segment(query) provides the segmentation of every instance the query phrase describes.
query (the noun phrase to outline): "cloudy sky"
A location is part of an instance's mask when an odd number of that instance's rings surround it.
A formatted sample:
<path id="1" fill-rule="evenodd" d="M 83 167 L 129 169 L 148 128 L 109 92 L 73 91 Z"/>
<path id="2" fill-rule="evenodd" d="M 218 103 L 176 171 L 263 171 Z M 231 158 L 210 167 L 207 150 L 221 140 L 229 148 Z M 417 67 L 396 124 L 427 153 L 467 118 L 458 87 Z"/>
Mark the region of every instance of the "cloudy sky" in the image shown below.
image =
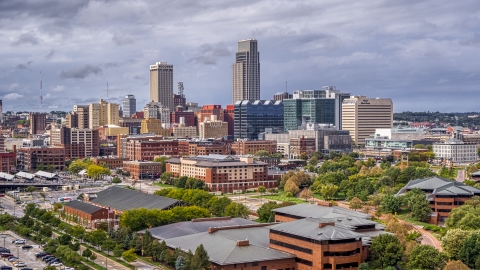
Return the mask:
<path id="1" fill-rule="evenodd" d="M 246 38 L 256 38 L 259 42 L 261 69 L 261 99 L 271 99 L 274 92 L 283 91 L 287 80 L 289 92 L 298 89 L 318 89 L 326 85 L 333 85 L 345 92 L 373 97 L 391 97 L 396 111 L 452 111 L 457 112 L 480 111 L 478 98 L 480 85 L 480 5 L 478 0 L 453 1 L 449 0 L 403 0 L 398 1 L 378 0 L 359 1 L 345 0 L 262 0 L 258 1 L 240 0 L 96 1 L 80 0 L 2 0 L 0 4 L 0 95 L 3 99 L 4 110 L 40 110 L 39 99 L 40 70 L 43 76 L 43 110 L 71 110 L 74 104 L 85 104 L 107 98 L 106 87 L 108 81 L 110 91 L 108 101 L 119 102 L 125 94 L 134 94 L 137 98 L 137 108 L 143 107 L 149 98 L 149 65 L 159 61 L 165 61 L 174 65 L 174 82 L 183 81 L 187 100 L 201 104 L 228 104 L 231 99 L 231 68 L 237 41 Z"/>

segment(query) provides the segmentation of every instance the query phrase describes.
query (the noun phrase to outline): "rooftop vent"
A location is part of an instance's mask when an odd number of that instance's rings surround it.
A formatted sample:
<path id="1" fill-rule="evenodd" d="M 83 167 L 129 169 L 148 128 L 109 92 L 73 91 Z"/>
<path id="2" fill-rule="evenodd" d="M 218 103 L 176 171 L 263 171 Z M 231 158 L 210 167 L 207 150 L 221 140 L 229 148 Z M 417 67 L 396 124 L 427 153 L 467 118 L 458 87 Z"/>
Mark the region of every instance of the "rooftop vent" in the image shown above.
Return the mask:
<path id="1" fill-rule="evenodd" d="M 249 246 L 249 240 L 247 239 L 245 240 L 238 240 L 237 242 L 237 246 Z"/>

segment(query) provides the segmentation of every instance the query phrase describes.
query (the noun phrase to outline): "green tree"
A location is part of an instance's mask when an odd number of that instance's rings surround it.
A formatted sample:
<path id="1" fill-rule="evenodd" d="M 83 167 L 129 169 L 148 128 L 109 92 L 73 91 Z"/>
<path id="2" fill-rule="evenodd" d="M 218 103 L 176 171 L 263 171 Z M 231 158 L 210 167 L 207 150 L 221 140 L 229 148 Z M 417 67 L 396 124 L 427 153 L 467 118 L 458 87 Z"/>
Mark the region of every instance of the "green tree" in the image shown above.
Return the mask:
<path id="1" fill-rule="evenodd" d="M 269 152 L 264 150 L 259 150 L 253 155 L 260 157 L 265 157 L 269 156 Z"/>
<path id="2" fill-rule="evenodd" d="M 196 266 L 196 269 L 203 270 L 209 270 L 211 265 L 210 261 L 209 260 L 209 256 L 207 252 L 202 244 L 199 245 L 201 246 L 198 246 L 192 258 L 192 265 Z"/>
<path id="3" fill-rule="evenodd" d="M 110 250 L 111 251 L 115 248 L 116 244 L 116 242 L 115 241 L 111 239 L 108 239 L 104 241 L 101 246 L 102 250 L 108 251 L 107 252 L 108 255 Z"/>
<path id="4" fill-rule="evenodd" d="M 394 235 L 386 234 L 381 234 L 373 239 L 370 248 L 371 252 L 375 259 L 379 262 L 382 269 L 387 266 L 393 266 L 397 264 L 401 260 L 403 256 L 404 250 L 399 241 Z"/>
<path id="5" fill-rule="evenodd" d="M 417 245 L 412 251 L 409 258 L 408 265 L 410 269 L 436 269 L 441 268 L 445 265 L 447 260 L 447 256 L 441 252 L 440 252 L 435 248 L 429 245 Z"/>
<path id="6" fill-rule="evenodd" d="M 320 190 L 320 194 L 327 200 L 329 200 L 333 199 L 336 195 L 338 191 L 338 186 L 330 183 L 322 186 L 321 186 Z"/>
<path id="7" fill-rule="evenodd" d="M 266 192 L 267 190 L 265 186 L 258 186 L 257 188 L 258 192 L 262 194 Z"/>
<path id="8" fill-rule="evenodd" d="M 447 229 L 460 228 L 466 230 L 475 230 L 480 229 L 480 207 L 477 208 L 473 205 L 465 204 L 458 208 L 453 209 L 447 219 L 445 224 Z"/>
<path id="9" fill-rule="evenodd" d="M 307 188 L 303 189 L 300 193 L 300 198 L 306 199 L 304 200 L 306 201 L 313 196 L 312 192 L 308 189 Z"/>
<path id="10" fill-rule="evenodd" d="M 239 203 L 233 202 L 227 206 L 225 210 L 225 214 L 226 216 L 235 217 L 248 218 L 248 217 L 250 213 L 249 209 L 244 205 Z"/>
<path id="11" fill-rule="evenodd" d="M 273 201 L 272 201 L 265 203 L 261 206 L 258 208 L 257 213 L 259 217 L 259 222 L 273 222 L 274 218 L 274 213 L 271 211 L 274 209 L 278 207 L 278 206 L 277 202 Z"/>
<path id="12" fill-rule="evenodd" d="M 446 266 L 442 269 L 445 270 L 470 270 L 470 268 L 465 265 L 462 261 L 458 260 L 454 261 L 451 261 L 447 262 Z"/>
<path id="13" fill-rule="evenodd" d="M 88 249 L 83 250 L 82 255 L 82 256 L 86 258 L 91 258 L 89 257 L 93 254 L 91 250 L 87 248 Z"/>
<path id="14" fill-rule="evenodd" d="M 46 166 L 43 164 L 37 164 L 36 169 L 36 170 L 41 171 L 45 171 L 46 170 Z"/>
<path id="15" fill-rule="evenodd" d="M 92 253 L 89 258 L 90 258 L 91 261 L 95 261 L 97 259 L 97 255 L 94 253 Z"/>
<path id="16" fill-rule="evenodd" d="M 165 172 L 166 170 L 166 162 L 169 158 L 165 156 L 160 156 L 162 157 L 158 157 L 153 160 L 155 162 L 160 162 L 162 166 L 162 171 Z"/>
<path id="17" fill-rule="evenodd" d="M 175 268 L 176 270 L 180 270 L 183 269 L 185 262 L 185 258 L 181 255 L 177 257 L 175 264 Z"/>
<path id="18" fill-rule="evenodd" d="M 297 184 L 291 179 L 289 179 L 286 183 L 284 187 L 284 191 L 287 192 L 291 193 L 293 195 L 297 194 L 299 192 L 299 188 Z"/>
<path id="19" fill-rule="evenodd" d="M 113 184 L 121 183 L 123 181 L 118 177 L 114 177 L 111 182 Z"/>
<path id="20" fill-rule="evenodd" d="M 124 251 L 123 247 L 121 247 L 123 246 L 118 244 L 114 247 L 113 252 L 113 256 L 118 258 L 122 256 L 122 254 Z"/>
<path id="21" fill-rule="evenodd" d="M 134 249 L 130 249 L 126 251 L 122 254 L 122 258 L 126 261 L 128 262 L 132 262 L 136 260 L 137 258 L 137 256 Z"/>
<path id="22" fill-rule="evenodd" d="M 480 236 L 475 233 L 466 238 L 462 246 L 459 251 L 458 256 L 458 258 L 468 266 L 473 268 L 474 266 L 475 268 L 475 263 L 480 254 Z"/>
<path id="23" fill-rule="evenodd" d="M 44 270 L 57 270 L 57 268 L 53 266 L 47 266 L 42 269 Z"/>
<path id="24" fill-rule="evenodd" d="M 166 172 L 162 173 L 162 174 L 160 178 L 162 182 L 166 183 L 170 183 L 170 180 L 172 177 L 173 176 L 171 172 Z"/>
<path id="25" fill-rule="evenodd" d="M 32 194 L 36 189 L 36 187 L 34 186 L 28 186 L 25 191 L 30 193 L 32 196 Z"/>
<path id="26" fill-rule="evenodd" d="M 458 254 L 466 239 L 470 237 L 473 233 L 473 231 L 468 231 L 456 228 L 457 229 L 451 229 L 447 231 L 445 235 L 442 239 L 442 246 L 444 251 L 451 260 L 458 260 L 459 258 Z"/>
<path id="27" fill-rule="evenodd" d="M 393 213 L 397 212 L 401 205 L 401 199 L 398 198 L 390 194 L 386 194 L 383 199 L 381 206 L 383 211 L 387 213 Z"/>
<path id="28" fill-rule="evenodd" d="M 55 166 L 51 164 L 49 164 L 48 166 L 47 164 L 46 170 L 50 172 L 52 172 L 56 170 L 56 166 Z"/>
<path id="29" fill-rule="evenodd" d="M 103 175 L 110 175 L 110 169 L 106 168 L 103 167 L 98 165 L 93 164 L 87 167 L 87 175 L 92 178 L 94 179 L 98 179 Z"/>
<path id="30" fill-rule="evenodd" d="M 363 201 L 360 199 L 356 197 L 352 198 L 349 202 L 349 208 L 355 210 L 355 212 L 358 208 L 359 209 L 363 207 Z"/>

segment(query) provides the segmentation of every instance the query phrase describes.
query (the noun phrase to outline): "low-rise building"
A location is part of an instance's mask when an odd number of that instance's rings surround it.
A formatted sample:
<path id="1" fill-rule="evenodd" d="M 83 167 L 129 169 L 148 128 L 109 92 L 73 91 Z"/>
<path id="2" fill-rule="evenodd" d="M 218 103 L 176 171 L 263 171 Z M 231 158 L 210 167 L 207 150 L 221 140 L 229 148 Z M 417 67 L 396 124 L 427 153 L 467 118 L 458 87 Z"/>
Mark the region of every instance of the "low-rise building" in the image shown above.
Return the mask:
<path id="1" fill-rule="evenodd" d="M 433 144 L 433 151 L 436 158 L 442 159 L 450 161 L 454 163 L 468 163 L 472 162 L 477 161 L 478 157 L 478 148 L 476 144 L 472 143 L 468 144 L 454 138 L 452 138 L 442 143 L 437 143 Z"/>
<path id="2" fill-rule="evenodd" d="M 150 133 L 150 134 L 166 136 L 170 136 L 170 130 L 168 129 L 163 129 L 162 126 L 162 122 L 160 119 L 152 118 L 146 118 L 148 119 L 143 119 L 141 123 L 141 133 L 144 134 Z"/>
<path id="3" fill-rule="evenodd" d="M 295 159 L 299 158 L 303 155 L 301 154 L 306 154 L 308 158 L 309 157 L 315 152 L 316 146 L 316 139 L 314 138 L 306 138 L 303 136 L 299 138 L 290 138 L 290 158 L 294 158 Z"/>
<path id="4" fill-rule="evenodd" d="M 113 169 L 121 168 L 123 167 L 123 163 L 124 161 L 128 161 L 128 158 L 124 158 L 116 156 L 97 156 L 99 157 L 94 157 L 90 158 L 94 164 L 99 165 L 106 165 L 108 168 Z"/>
<path id="5" fill-rule="evenodd" d="M 258 151 L 265 151 L 269 153 L 267 154 L 273 154 L 277 152 L 277 142 L 273 140 L 255 140 L 251 141 L 247 140 L 239 140 L 233 143 L 232 144 L 232 154 L 239 155 L 255 154 Z"/>
<path id="6" fill-rule="evenodd" d="M 178 141 L 178 155 L 183 156 L 188 156 L 207 155 L 211 154 L 226 155 L 230 153 L 230 144 L 224 141 Z"/>
<path id="7" fill-rule="evenodd" d="M 30 171 L 34 171 L 38 170 L 37 166 L 41 165 L 45 167 L 52 166 L 56 170 L 65 170 L 65 147 L 22 147 L 18 152 L 17 159 L 18 157 L 18 166 L 20 170 Z"/>
<path id="8" fill-rule="evenodd" d="M 159 155 L 168 156 L 177 156 L 179 152 L 178 151 L 178 141 L 162 140 L 131 140 L 126 143 L 126 156 L 129 160 L 148 161 L 153 161 L 154 157 Z"/>
<path id="9" fill-rule="evenodd" d="M 458 181 L 450 180 L 435 176 L 434 177 L 412 180 L 395 195 L 400 196 L 415 188 L 422 190 L 426 194 L 427 198 L 430 202 L 430 206 L 432 210 L 432 214 L 429 222 L 435 224 L 442 222 L 449 216 L 452 210 L 459 207 L 474 196 L 480 196 L 480 189 L 466 185 Z"/>
<path id="10" fill-rule="evenodd" d="M 80 201 L 71 201 L 64 205 L 64 208 L 62 217 L 68 220 L 79 224 L 87 228 L 92 229 L 96 229 L 100 223 L 109 221 L 115 218 L 115 213 L 109 213 L 108 209 Z"/>
<path id="11" fill-rule="evenodd" d="M 151 179 L 158 178 L 162 173 L 162 164 L 159 162 L 151 162 L 139 161 L 123 161 L 123 171 L 129 172 L 131 177 L 135 179 Z"/>
<path id="12" fill-rule="evenodd" d="M 168 159 L 166 167 L 166 171 L 172 173 L 174 177 L 180 177 L 184 176 L 191 177 L 202 180 L 211 191 L 234 192 L 232 191 L 251 189 L 260 186 L 264 186 L 267 188 L 272 188 L 276 187 L 277 183 L 276 179 L 268 180 L 268 164 L 259 161 L 255 161 L 252 157 L 242 157 L 238 159 L 231 156 L 221 155 L 209 155 L 207 156 L 185 157 Z"/>
<path id="13" fill-rule="evenodd" d="M 181 124 L 177 127 L 173 127 L 173 134 L 175 138 L 193 138 L 197 136 L 197 131 L 195 126 L 186 126 Z"/>
<path id="14" fill-rule="evenodd" d="M 199 123 L 199 136 L 201 139 L 216 138 L 222 138 L 226 136 L 228 136 L 228 123 L 220 120 L 217 120 L 217 115 L 211 115 L 210 118 L 205 118 L 204 121 Z"/>

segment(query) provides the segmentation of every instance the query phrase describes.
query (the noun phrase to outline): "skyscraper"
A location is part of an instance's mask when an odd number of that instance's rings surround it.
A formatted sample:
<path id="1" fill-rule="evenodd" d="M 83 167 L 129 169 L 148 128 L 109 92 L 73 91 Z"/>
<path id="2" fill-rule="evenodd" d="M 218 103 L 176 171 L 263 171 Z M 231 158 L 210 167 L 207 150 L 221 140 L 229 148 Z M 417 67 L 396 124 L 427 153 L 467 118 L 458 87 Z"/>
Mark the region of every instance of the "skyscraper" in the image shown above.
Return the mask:
<path id="1" fill-rule="evenodd" d="M 136 111 L 136 100 L 134 95 L 127 95 L 123 100 L 123 117 L 131 117 Z"/>
<path id="2" fill-rule="evenodd" d="M 31 135 L 38 134 L 44 134 L 45 130 L 46 122 L 46 114 L 42 113 L 34 112 L 35 113 L 31 113 L 29 118 L 30 122 L 30 133 Z"/>
<path id="3" fill-rule="evenodd" d="M 253 39 L 246 39 L 238 42 L 238 49 L 236 55 L 236 62 L 232 65 L 233 76 L 232 80 L 233 84 L 232 91 L 232 102 L 247 100 L 253 101 L 256 100 L 260 100 L 260 68 L 258 46 L 257 40 Z"/>
<path id="4" fill-rule="evenodd" d="M 169 65 L 165 62 L 158 62 L 154 65 L 150 65 L 150 100 L 155 102 L 159 102 L 163 105 L 167 107 L 170 111 L 174 111 L 173 94 L 173 65 Z"/>

